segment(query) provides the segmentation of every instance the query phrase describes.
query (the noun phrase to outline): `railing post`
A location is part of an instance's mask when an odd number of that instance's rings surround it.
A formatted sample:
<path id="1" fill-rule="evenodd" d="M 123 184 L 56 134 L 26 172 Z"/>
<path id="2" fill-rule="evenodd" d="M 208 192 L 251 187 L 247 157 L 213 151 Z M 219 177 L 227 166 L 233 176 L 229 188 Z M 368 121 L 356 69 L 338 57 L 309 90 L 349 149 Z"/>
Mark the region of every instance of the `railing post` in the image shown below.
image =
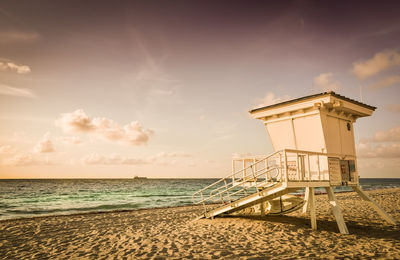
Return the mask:
<path id="1" fill-rule="evenodd" d="M 254 171 L 257 171 L 256 159 L 254 157 L 253 159 Z"/>
<path id="2" fill-rule="evenodd" d="M 221 204 L 224 204 L 224 200 L 221 192 L 220 191 L 219 196 L 220 194 Z"/>
<path id="3" fill-rule="evenodd" d="M 247 195 L 247 192 L 245 186 L 245 181 L 243 177 L 242 182 L 242 186 L 245 194 Z"/>
<path id="4" fill-rule="evenodd" d="M 243 190 L 245 194 L 246 195 L 247 195 L 247 191 L 245 187 L 245 183 L 246 182 L 242 181 Z"/>
<path id="5" fill-rule="evenodd" d="M 283 154 L 279 153 L 279 169 L 278 174 L 282 175 L 281 176 L 281 179 L 283 179 L 283 173 L 284 169 L 283 169 L 284 167 L 282 159 L 282 155 Z"/>
<path id="6" fill-rule="evenodd" d="M 227 185 L 226 180 L 227 179 L 223 178 L 225 186 L 226 193 L 227 193 L 230 204 L 232 202 L 229 191 L 228 192 L 228 188 Z"/>
<path id="7" fill-rule="evenodd" d="M 258 194 L 260 194 L 260 192 L 257 186 L 257 181 L 253 167 L 255 165 L 251 165 L 251 169 L 254 183 L 254 185 L 256 189 Z"/>
<path id="8" fill-rule="evenodd" d="M 320 173 L 320 164 L 319 155 L 317 155 L 317 159 L 318 173 L 318 180 L 322 179 L 321 178 Z"/>
<path id="9" fill-rule="evenodd" d="M 299 155 L 300 154 L 296 153 L 296 170 L 297 180 L 300 180 L 299 169 L 299 164 L 300 166 L 299 161 Z"/>
<path id="10" fill-rule="evenodd" d="M 309 154 L 307 154 L 308 166 L 308 173 L 309 181 L 311 181 L 311 169 L 310 162 L 310 158 Z"/>
<path id="11" fill-rule="evenodd" d="M 243 160 L 242 158 L 243 164 L 243 175 L 242 173 L 243 177 L 242 175 L 244 181 L 246 173 L 246 162 L 245 157 Z"/>
<path id="12" fill-rule="evenodd" d="M 203 205 L 204 211 L 205 214 L 207 212 L 206 207 L 204 200 L 203 191 L 199 192 L 201 193 L 201 200 Z"/>
<path id="13" fill-rule="evenodd" d="M 236 181 L 235 180 L 235 171 L 236 173 L 235 168 L 235 159 L 232 159 L 232 182 Z"/>
<path id="14" fill-rule="evenodd" d="M 284 169 L 286 182 L 289 182 L 288 174 L 287 163 L 287 154 L 285 149 L 284 151 Z"/>

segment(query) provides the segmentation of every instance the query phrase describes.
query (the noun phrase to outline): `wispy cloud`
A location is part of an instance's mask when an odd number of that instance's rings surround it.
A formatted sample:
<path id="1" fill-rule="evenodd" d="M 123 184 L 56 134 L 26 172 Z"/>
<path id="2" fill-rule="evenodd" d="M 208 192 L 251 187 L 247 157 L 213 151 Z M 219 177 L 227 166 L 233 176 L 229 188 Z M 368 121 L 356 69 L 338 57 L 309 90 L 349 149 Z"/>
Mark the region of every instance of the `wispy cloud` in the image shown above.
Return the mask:
<path id="1" fill-rule="evenodd" d="M 259 99 L 256 101 L 260 103 L 253 108 L 255 108 L 267 106 L 282 102 L 289 100 L 291 97 L 287 95 L 281 96 L 277 96 L 272 92 L 267 92 L 265 96 L 261 99 Z"/>
<path id="2" fill-rule="evenodd" d="M 390 130 L 382 131 L 377 131 L 374 136 L 373 141 L 376 142 L 387 142 L 396 141 L 400 142 L 400 126 L 396 127 L 395 127 L 388 129 Z"/>
<path id="3" fill-rule="evenodd" d="M 169 153 L 165 152 L 161 152 L 156 155 L 143 158 L 127 157 L 115 154 L 109 156 L 101 155 L 97 153 L 93 153 L 88 155 L 82 159 L 82 163 L 88 165 L 143 165 L 148 164 L 167 165 L 176 163 L 170 158 L 180 158 L 191 157 L 192 155 L 187 153 L 177 152 L 171 152 Z"/>
<path id="4" fill-rule="evenodd" d="M 182 157 L 180 158 L 185 157 L 192 157 L 192 154 L 184 152 L 161 152 L 154 157 L 159 158 L 173 158 Z"/>
<path id="5" fill-rule="evenodd" d="M 22 153 L 24 154 L 19 154 L 1 163 L 4 165 L 9 166 L 28 166 L 47 165 L 55 165 L 55 163 L 51 161 L 47 158 L 44 159 L 38 156 L 31 153 Z"/>
<path id="6" fill-rule="evenodd" d="M 162 69 L 152 63 L 154 62 L 145 61 L 145 64 L 135 72 L 125 78 L 123 84 L 124 85 L 134 90 L 139 102 L 145 102 L 144 104 L 148 105 L 152 105 L 162 103 L 175 101 L 179 96 L 178 91 L 181 86 L 180 81 L 172 77 L 168 74 Z"/>
<path id="7" fill-rule="evenodd" d="M 366 139 L 362 139 L 358 146 L 358 155 L 362 158 L 400 158 L 400 126 L 394 127 L 390 129 L 382 131 L 378 131 L 374 134 L 373 138 Z"/>
<path id="8" fill-rule="evenodd" d="M 386 165 L 385 164 L 381 159 L 374 159 L 376 160 L 369 158 L 362 158 L 357 162 L 359 169 L 365 168 L 363 169 L 381 169 L 385 168 Z M 385 161 L 388 160 L 387 158 Z"/>
<path id="9" fill-rule="evenodd" d="M 34 148 L 34 152 L 37 153 L 48 153 L 55 152 L 54 145 L 50 138 L 50 134 L 48 131 L 43 137 L 42 139 L 38 141 L 38 142 Z"/>
<path id="10" fill-rule="evenodd" d="M 314 78 L 313 83 L 316 88 L 320 89 L 325 92 L 326 91 L 338 91 L 342 87 L 341 83 L 333 78 L 333 73 L 323 73 L 318 76 Z"/>
<path id="11" fill-rule="evenodd" d="M 144 129 L 139 122 L 133 121 L 121 127 L 119 124 L 112 120 L 104 117 L 89 118 L 81 108 L 73 112 L 61 114 L 61 117 L 55 122 L 56 126 L 62 128 L 65 133 L 87 133 L 104 139 L 110 141 L 123 143 L 133 145 L 143 145 L 148 143 L 150 137 L 154 132 L 149 129 Z"/>
<path id="12" fill-rule="evenodd" d="M 35 98 L 37 97 L 33 92 L 32 90 L 24 88 L 18 88 L 9 86 L 4 84 L 0 84 L 0 95 L 14 96 L 18 97 Z"/>
<path id="13" fill-rule="evenodd" d="M 16 153 L 16 150 L 12 147 L 9 145 L 0 145 L 0 154 L 8 154 L 8 155 Z"/>
<path id="14" fill-rule="evenodd" d="M 375 90 L 385 88 L 393 85 L 397 83 L 400 83 L 400 75 L 394 75 L 381 80 L 369 86 L 370 89 L 374 89 Z"/>
<path id="15" fill-rule="evenodd" d="M 0 61 L 0 71 L 14 71 L 18 73 L 19 74 L 25 74 L 31 72 L 31 70 L 29 66 L 25 65 L 17 65 L 16 63 L 8 61 Z"/>
<path id="16" fill-rule="evenodd" d="M 131 158 L 123 157 L 119 155 L 114 155 L 108 156 L 100 155 L 96 153 L 92 153 L 82 159 L 82 162 L 87 165 L 137 165 L 146 164 L 150 163 L 147 160 L 139 158 Z"/>
<path id="17" fill-rule="evenodd" d="M 231 139 L 236 135 L 232 134 L 225 134 L 217 136 L 214 140 L 218 141 L 222 141 Z"/>
<path id="18" fill-rule="evenodd" d="M 135 91 L 136 102 L 144 102 L 145 105 L 155 105 L 168 103 L 175 102 L 179 96 L 179 90 L 181 86 L 181 81 L 169 73 L 164 65 L 167 55 L 163 52 L 155 54 L 150 51 L 146 44 L 145 38 L 141 36 L 139 32 L 131 30 L 132 44 L 135 53 L 139 55 L 134 57 L 137 64 L 122 80 L 122 85 Z"/>
<path id="19" fill-rule="evenodd" d="M 40 34 L 36 33 L 38 32 L 10 31 L 0 31 L 0 43 L 8 43 L 27 42 L 33 42 L 39 39 L 40 39 Z"/>
<path id="20" fill-rule="evenodd" d="M 58 137 L 57 140 L 65 144 L 74 144 L 74 145 L 78 144 L 82 144 L 84 142 L 77 136 L 61 136 L 63 137 Z"/>
<path id="21" fill-rule="evenodd" d="M 353 73 L 358 79 L 363 80 L 369 77 L 379 74 L 379 73 L 388 69 L 394 66 L 400 65 L 400 53 L 396 50 L 384 50 L 384 51 L 376 53 L 373 58 L 363 61 L 353 63 Z"/>
<path id="22" fill-rule="evenodd" d="M 242 153 L 234 152 L 236 153 L 232 153 L 232 158 L 250 158 L 255 157 L 255 155 L 251 153 Z"/>
<path id="23" fill-rule="evenodd" d="M 365 143 L 360 143 L 358 146 L 358 153 L 359 157 L 364 158 L 400 158 L 400 144 L 398 143 L 379 144 Z"/>

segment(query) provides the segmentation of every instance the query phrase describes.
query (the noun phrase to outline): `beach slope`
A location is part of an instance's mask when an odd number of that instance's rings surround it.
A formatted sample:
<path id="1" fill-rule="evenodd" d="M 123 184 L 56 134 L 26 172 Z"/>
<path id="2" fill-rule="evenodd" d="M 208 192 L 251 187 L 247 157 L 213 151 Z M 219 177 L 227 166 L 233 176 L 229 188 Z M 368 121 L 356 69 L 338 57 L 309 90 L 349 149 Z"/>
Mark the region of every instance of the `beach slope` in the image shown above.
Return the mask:
<path id="1" fill-rule="evenodd" d="M 197 258 L 206 259 L 224 258 L 229 259 L 263 258 L 281 259 L 297 257 L 302 258 L 323 258 L 328 259 L 348 257 L 353 258 L 375 258 L 400 259 L 400 226 L 393 226 L 385 222 L 364 202 L 356 194 L 352 192 L 337 195 L 350 235 L 341 235 L 330 211 L 326 195 L 317 196 L 318 231 L 311 231 L 310 226 L 309 215 L 295 212 L 287 216 L 245 217 L 230 217 L 192 221 L 201 211 L 201 207 L 194 206 L 140 210 L 120 212 L 97 213 L 63 216 L 37 217 L 37 218 L 0 221 L 0 259 L 24 259 L 28 258 L 45 259 L 67 258 L 78 259 L 107 259 L 111 257 L 118 259 L 146 259 L 150 258 L 163 259 Z M 367 193 L 392 216 L 400 222 L 400 188 L 371 191 Z"/>

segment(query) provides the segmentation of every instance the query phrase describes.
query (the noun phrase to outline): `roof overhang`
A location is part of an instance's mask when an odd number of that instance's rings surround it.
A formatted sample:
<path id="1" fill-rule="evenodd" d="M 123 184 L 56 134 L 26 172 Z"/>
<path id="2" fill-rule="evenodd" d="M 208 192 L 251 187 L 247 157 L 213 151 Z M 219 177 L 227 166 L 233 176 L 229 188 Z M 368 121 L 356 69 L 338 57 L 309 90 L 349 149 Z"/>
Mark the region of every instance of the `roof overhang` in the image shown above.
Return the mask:
<path id="1" fill-rule="evenodd" d="M 279 103 L 268 106 L 257 108 L 249 111 L 253 118 L 258 119 L 265 119 L 272 116 L 290 113 L 304 113 L 307 111 L 321 109 L 333 110 L 351 115 L 355 118 L 370 116 L 376 108 L 376 107 L 371 106 L 340 95 L 333 92 L 326 92 L 308 96 Z"/>

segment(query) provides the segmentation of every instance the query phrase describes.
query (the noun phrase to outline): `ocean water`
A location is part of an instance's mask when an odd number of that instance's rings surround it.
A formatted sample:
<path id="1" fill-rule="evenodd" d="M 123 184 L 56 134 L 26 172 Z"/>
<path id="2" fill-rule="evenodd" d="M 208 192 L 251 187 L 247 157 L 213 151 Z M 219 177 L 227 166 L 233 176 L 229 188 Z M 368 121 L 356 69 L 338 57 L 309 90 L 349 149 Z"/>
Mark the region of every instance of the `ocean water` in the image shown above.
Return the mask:
<path id="1" fill-rule="evenodd" d="M 192 194 L 202 188 L 216 181 L 218 179 L 44 179 L 40 180 L 33 179 L 29 180 L 0 180 L 0 220 L 37 216 L 71 214 L 76 213 L 118 210 L 124 210 L 188 205 L 192 204 Z M 400 179 L 360 179 L 360 183 L 364 190 L 368 190 L 381 188 L 400 187 Z M 340 188 L 336 191 L 347 191 L 349 188 Z"/>

